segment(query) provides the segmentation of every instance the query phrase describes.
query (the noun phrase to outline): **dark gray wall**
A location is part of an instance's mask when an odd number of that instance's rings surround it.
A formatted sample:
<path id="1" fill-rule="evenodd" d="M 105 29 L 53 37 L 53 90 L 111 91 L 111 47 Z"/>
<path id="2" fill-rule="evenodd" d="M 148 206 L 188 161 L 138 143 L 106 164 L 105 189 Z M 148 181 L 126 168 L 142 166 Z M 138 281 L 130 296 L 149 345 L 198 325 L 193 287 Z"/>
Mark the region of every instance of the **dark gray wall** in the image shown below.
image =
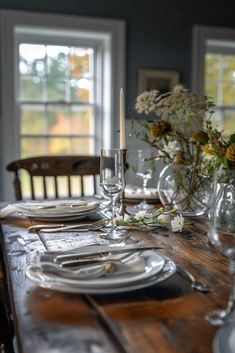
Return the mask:
<path id="1" fill-rule="evenodd" d="M 191 60 L 192 26 L 196 24 L 229 27 L 235 27 L 235 0 L 214 1 L 210 0 L 145 0 L 72 0 L 0 0 L 0 9 L 10 9 L 79 15 L 93 16 L 122 19 L 126 21 L 127 27 L 127 80 L 126 84 L 127 104 L 129 115 L 134 104 L 135 98 L 137 94 L 137 84 L 138 72 L 139 68 L 173 69 L 180 71 L 181 81 L 187 88 L 190 88 L 191 70 Z"/>

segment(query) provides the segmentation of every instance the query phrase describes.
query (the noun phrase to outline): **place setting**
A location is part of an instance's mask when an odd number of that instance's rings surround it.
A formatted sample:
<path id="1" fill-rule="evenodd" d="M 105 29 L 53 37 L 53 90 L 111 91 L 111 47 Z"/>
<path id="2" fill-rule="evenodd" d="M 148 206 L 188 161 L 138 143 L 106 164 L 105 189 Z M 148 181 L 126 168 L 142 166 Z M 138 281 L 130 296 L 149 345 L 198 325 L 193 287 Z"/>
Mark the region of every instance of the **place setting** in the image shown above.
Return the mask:
<path id="1" fill-rule="evenodd" d="M 3 218 L 16 213 L 16 214 L 31 218 L 36 220 L 53 222 L 57 221 L 70 221 L 86 217 L 96 213 L 104 209 L 106 205 L 100 201 L 94 200 L 82 200 L 79 199 L 75 200 L 60 199 L 56 200 L 46 200 L 30 202 L 22 202 L 10 204 L 0 210 L 0 217 Z"/>
<path id="2" fill-rule="evenodd" d="M 33 260 L 27 267 L 26 273 L 27 277 L 41 287 L 64 292 L 75 293 L 88 293 L 92 294 L 113 293 L 117 293 L 144 288 L 156 284 L 165 280 L 174 274 L 176 270 L 176 266 L 172 260 L 167 257 L 161 255 L 152 247 L 139 247 L 127 246 L 121 249 L 115 246 L 103 246 L 100 250 L 100 246 L 85 246 L 73 251 L 63 252 L 47 251 L 36 254 Z"/>
<path id="3" fill-rule="evenodd" d="M 64 292 L 97 294 L 108 293 L 117 293 L 140 289 L 159 283 L 173 275 L 176 270 L 176 265 L 171 259 L 160 254 L 154 246 L 144 247 L 136 240 L 131 241 L 131 221 L 128 228 L 126 217 L 125 208 L 122 210 L 122 203 L 124 202 L 126 149 L 102 149 L 100 160 L 100 185 L 104 195 L 111 199 L 111 217 L 102 219 L 89 224 L 67 225 L 60 227 L 38 228 L 48 250 L 41 253 L 37 253 L 27 266 L 26 273 L 27 277 L 41 287 Z M 145 219 L 146 225 L 150 230 L 152 223 L 159 226 L 166 224 L 166 213 L 164 218 L 162 209 L 147 219 L 147 209 L 143 218 L 138 218 L 138 212 L 144 212 L 137 210 L 135 217 L 134 228 L 141 229 L 141 220 Z M 60 237 L 60 243 L 67 243 L 66 238 L 70 239 L 70 246 L 66 249 L 58 249 L 56 237 Z M 59 207 L 53 208 L 47 206 L 52 218 L 59 211 Z M 72 214 L 80 207 L 90 207 L 86 205 L 70 206 Z M 168 223 L 171 217 L 171 212 L 167 212 Z M 44 209 L 38 208 L 36 212 L 43 213 Z M 73 232 L 72 236 L 68 232 Z"/>

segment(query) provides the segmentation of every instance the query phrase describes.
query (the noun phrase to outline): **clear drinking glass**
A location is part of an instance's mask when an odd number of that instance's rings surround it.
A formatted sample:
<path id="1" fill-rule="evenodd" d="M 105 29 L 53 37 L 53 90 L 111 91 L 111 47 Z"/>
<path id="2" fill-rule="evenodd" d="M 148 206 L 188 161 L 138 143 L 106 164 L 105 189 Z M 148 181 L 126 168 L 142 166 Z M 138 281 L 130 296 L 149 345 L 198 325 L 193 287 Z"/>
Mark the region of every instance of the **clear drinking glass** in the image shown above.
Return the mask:
<path id="1" fill-rule="evenodd" d="M 147 190 L 148 183 L 152 178 L 153 174 L 153 170 L 155 166 L 154 164 L 155 162 L 153 159 L 153 153 L 151 150 L 147 149 L 140 149 L 142 150 L 137 150 L 137 159 L 136 161 L 137 165 L 136 172 L 137 176 L 141 178 L 143 181 L 143 186 L 142 190 L 143 194 L 143 201 L 137 205 L 136 206 L 137 208 L 141 210 L 145 210 L 153 208 L 153 206 L 146 202 L 145 195 L 147 199 L 148 192 L 148 188 Z"/>
<path id="2" fill-rule="evenodd" d="M 100 170 L 100 184 L 103 190 L 104 194 L 110 198 L 112 202 L 112 221 L 111 228 L 105 235 L 106 238 L 114 239 L 118 239 L 122 237 L 125 232 L 117 227 L 115 222 L 116 212 L 116 202 L 119 196 L 124 192 L 125 184 L 125 150 L 117 149 L 101 149 Z"/>
<path id="3" fill-rule="evenodd" d="M 210 222 L 208 236 L 211 243 L 216 249 L 229 259 L 230 267 L 229 267 L 232 278 L 231 291 L 226 309 L 221 309 L 215 310 L 206 315 L 206 319 L 212 324 L 217 326 L 221 325 L 226 321 L 231 318 L 235 308 L 235 183 L 234 172 L 229 183 L 220 184 L 219 189 L 214 189 L 217 194 L 213 208 L 210 211 Z"/>

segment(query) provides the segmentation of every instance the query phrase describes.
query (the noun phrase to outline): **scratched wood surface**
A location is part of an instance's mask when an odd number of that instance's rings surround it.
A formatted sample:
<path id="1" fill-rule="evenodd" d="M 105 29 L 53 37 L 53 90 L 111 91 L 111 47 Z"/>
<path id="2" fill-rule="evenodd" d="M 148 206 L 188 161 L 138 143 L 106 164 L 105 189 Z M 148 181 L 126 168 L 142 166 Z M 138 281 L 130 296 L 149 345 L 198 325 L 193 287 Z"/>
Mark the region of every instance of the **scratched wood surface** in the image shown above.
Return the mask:
<path id="1" fill-rule="evenodd" d="M 1 248 L 3 253 L 7 284 L 14 318 L 14 325 L 18 341 L 19 351 L 24 353 L 59 352 L 68 353 L 72 352 L 95 353 L 137 353 L 141 352 L 150 353 L 212 353 L 212 341 L 217 329 L 206 322 L 204 318 L 205 314 L 219 306 L 225 306 L 228 298 L 230 277 L 227 273 L 228 269 L 227 260 L 213 249 L 208 243 L 206 234 L 207 230 L 206 222 L 202 220 L 194 220 L 192 225 L 182 233 L 172 233 L 163 228 L 155 232 L 132 232 L 132 237 L 140 240 L 139 244 L 159 245 L 163 248 L 159 252 L 170 257 L 178 264 L 189 270 L 198 278 L 213 286 L 213 291 L 209 293 L 200 293 L 191 289 L 189 281 L 177 273 L 167 280 L 157 285 L 144 289 L 131 292 L 108 295 L 92 295 L 66 294 L 39 288 L 25 277 L 25 268 L 36 250 L 53 249 L 67 245 L 74 241 L 74 233 L 58 234 L 44 234 L 28 233 L 27 228 L 29 221 L 22 219 L 13 218 L 2 222 Z"/>

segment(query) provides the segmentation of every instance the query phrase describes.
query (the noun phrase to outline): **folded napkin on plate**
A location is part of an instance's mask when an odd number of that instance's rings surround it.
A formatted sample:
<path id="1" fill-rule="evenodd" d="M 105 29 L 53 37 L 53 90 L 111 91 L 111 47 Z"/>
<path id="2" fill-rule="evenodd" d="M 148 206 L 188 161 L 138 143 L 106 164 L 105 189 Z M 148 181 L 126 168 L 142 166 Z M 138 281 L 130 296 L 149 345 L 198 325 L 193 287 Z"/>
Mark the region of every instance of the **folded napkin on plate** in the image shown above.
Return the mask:
<path id="1" fill-rule="evenodd" d="M 91 279 L 106 276 L 119 276 L 123 275 L 143 273 L 145 270 L 145 262 L 144 258 L 139 258 L 139 257 L 126 263 L 122 263 L 116 260 L 110 261 L 108 260 L 101 263 L 96 263 L 89 265 L 80 265 L 76 267 L 70 268 L 65 268 L 51 262 L 42 262 L 38 265 L 42 272 L 47 273 L 52 273 L 60 277 L 69 278 L 81 280 Z"/>

